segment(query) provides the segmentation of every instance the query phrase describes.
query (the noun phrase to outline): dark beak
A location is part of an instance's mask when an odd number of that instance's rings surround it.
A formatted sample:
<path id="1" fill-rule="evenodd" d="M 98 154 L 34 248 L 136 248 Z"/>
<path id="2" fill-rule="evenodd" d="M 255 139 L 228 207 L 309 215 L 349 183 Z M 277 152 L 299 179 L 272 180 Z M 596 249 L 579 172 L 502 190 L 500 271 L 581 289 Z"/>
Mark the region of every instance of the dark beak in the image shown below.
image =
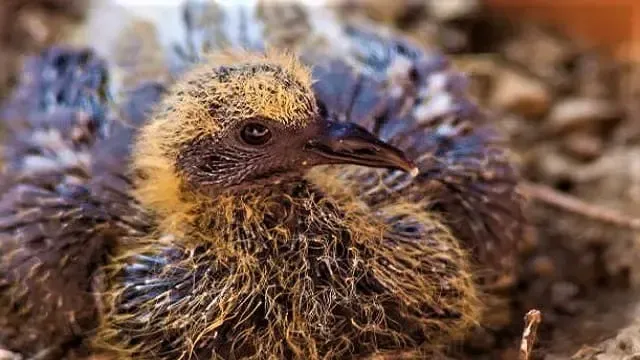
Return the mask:
<path id="1" fill-rule="evenodd" d="M 312 152 L 319 157 L 314 163 L 319 164 L 350 164 L 381 168 L 389 168 L 403 170 L 415 177 L 418 173 L 418 169 L 414 163 L 408 159 L 402 151 L 380 140 L 365 129 L 353 123 L 342 123 L 326 121 L 320 135 L 306 143 L 305 149 Z"/>

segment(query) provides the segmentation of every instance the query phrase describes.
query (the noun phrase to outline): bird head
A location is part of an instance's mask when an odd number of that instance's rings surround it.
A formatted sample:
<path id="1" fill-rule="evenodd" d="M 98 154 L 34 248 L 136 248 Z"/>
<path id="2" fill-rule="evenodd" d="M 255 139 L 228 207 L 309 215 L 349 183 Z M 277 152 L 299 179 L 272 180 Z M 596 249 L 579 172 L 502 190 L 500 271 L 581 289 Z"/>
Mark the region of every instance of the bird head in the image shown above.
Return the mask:
<path id="1" fill-rule="evenodd" d="M 374 167 L 399 169 L 416 173 L 416 167 L 400 150 L 381 141 L 365 129 L 354 124 L 332 121 L 317 103 L 313 92 L 311 73 L 292 56 L 270 53 L 258 55 L 244 53 L 217 55 L 188 73 L 171 90 L 148 124 L 141 129 L 134 153 L 134 170 L 141 171 L 147 192 L 165 192 L 171 186 L 209 194 L 225 190 L 239 191 L 280 182 L 293 176 L 299 176 L 312 166 L 332 164 L 351 164 Z M 159 194 L 147 194 L 156 199 Z"/>

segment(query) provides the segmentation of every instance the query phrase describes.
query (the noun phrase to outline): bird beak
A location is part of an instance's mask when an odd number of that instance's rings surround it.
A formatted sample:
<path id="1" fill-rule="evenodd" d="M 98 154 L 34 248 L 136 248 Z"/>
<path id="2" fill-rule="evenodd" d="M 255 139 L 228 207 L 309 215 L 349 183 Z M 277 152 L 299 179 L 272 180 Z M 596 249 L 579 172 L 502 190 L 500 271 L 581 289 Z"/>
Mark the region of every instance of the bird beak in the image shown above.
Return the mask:
<path id="1" fill-rule="evenodd" d="M 324 121 L 324 127 L 319 135 L 306 143 L 305 149 L 320 157 L 314 162 L 318 165 L 323 164 L 350 164 L 381 168 L 389 168 L 402 170 L 416 176 L 419 171 L 415 164 L 407 158 L 402 151 L 380 140 L 365 129 L 353 123 L 341 123 L 330 121 Z"/>

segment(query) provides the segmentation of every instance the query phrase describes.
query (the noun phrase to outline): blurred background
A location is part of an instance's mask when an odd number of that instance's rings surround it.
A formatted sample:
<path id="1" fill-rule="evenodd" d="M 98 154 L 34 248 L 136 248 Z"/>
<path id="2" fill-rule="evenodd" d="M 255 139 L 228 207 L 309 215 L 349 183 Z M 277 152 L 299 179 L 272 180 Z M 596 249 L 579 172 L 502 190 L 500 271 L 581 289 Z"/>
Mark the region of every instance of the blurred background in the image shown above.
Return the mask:
<path id="1" fill-rule="evenodd" d="M 516 21 L 520 19 L 531 20 L 553 24 L 568 35 L 577 38 L 596 46 L 622 60 L 640 60 L 640 3 L 633 0 L 565 0 L 561 1 L 545 0 L 486 0 L 487 6 L 494 10 L 507 16 Z"/>
<path id="2" fill-rule="evenodd" d="M 331 6 L 346 19 L 361 18 L 389 27 L 423 45 L 447 53 L 455 66 L 469 75 L 470 95 L 489 112 L 511 147 L 527 184 L 544 185 L 556 193 L 537 193 L 529 211 L 533 222 L 532 235 L 522 241 L 519 274 L 507 291 L 512 292 L 513 302 L 504 306 L 505 314 L 494 314 L 496 329 L 508 329 L 479 334 L 470 345 L 471 359 L 517 359 L 516 342 L 522 328 L 522 315 L 530 308 L 541 308 L 544 320 L 540 333 L 541 352 L 537 356 L 547 359 L 609 360 L 640 358 L 640 226 L 629 226 L 640 213 L 640 0 L 352 0 L 306 1 L 312 6 Z M 13 85 L 24 57 L 65 38 L 75 31 L 90 5 L 87 0 L 0 0 L 0 97 L 6 96 Z M 570 206 L 558 207 L 535 198 L 566 196 Z"/>

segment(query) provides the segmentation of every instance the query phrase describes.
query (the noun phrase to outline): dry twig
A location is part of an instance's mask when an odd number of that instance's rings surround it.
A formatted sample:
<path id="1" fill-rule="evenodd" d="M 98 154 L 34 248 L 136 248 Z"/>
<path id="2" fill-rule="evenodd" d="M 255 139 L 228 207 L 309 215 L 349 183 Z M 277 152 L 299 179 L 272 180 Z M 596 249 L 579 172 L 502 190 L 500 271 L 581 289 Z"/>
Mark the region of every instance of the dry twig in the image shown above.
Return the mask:
<path id="1" fill-rule="evenodd" d="M 518 360 L 529 360 L 534 346 L 537 334 L 538 327 L 542 319 L 540 310 L 533 310 L 528 311 L 524 318 L 525 320 L 525 328 L 522 334 L 522 337 Z"/>
<path id="2" fill-rule="evenodd" d="M 543 202 L 549 205 L 598 221 L 621 227 L 627 228 L 636 231 L 640 231 L 640 218 L 633 218 L 614 210 L 604 208 L 590 204 L 572 196 L 559 192 L 554 189 L 544 185 L 523 182 L 520 185 L 521 190 L 529 197 Z"/>

